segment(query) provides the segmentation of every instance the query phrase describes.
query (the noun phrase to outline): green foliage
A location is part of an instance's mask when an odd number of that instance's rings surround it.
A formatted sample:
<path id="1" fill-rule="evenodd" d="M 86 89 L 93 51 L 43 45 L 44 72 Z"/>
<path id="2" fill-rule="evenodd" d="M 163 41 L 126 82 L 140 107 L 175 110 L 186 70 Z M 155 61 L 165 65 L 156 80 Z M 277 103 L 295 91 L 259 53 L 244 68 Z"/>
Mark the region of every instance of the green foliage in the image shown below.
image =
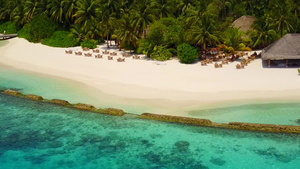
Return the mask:
<path id="1" fill-rule="evenodd" d="M 50 19 L 45 15 L 39 15 L 39 16 L 35 18 L 28 24 L 23 27 L 18 33 L 18 37 L 24 38 L 31 42 L 39 42 L 43 39 L 48 38 L 52 36 L 54 32 L 58 30 L 58 25 L 57 25 Z"/>
<path id="2" fill-rule="evenodd" d="M 145 56 L 150 57 L 151 52 L 152 54 L 153 49 L 153 45 L 146 39 L 141 39 L 138 41 L 139 47 L 137 49 L 137 53 L 142 54 L 140 53 L 147 55 Z"/>
<path id="3" fill-rule="evenodd" d="M 91 40 L 87 40 L 80 43 L 80 45 L 82 48 L 86 47 L 92 49 L 96 48 L 98 43 L 98 42 L 99 41 L 95 40 L 89 39 Z"/>
<path id="4" fill-rule="evenodd" d="M 0 0 L 0 24 L 8 21 L 12 21 L 23 28 L 18 34 L 32 42 L 38 42 L 42 39 L 51 37 L 54 32 L 59 29 L 53 29 L 55 26 L 49 18 L 69 29 L 74 25 L 70 31 L 79 43 L 91 39 L 106 38 L 107 40 L 111 39 L 111 35 L 116 34 L 118 39 L 121 43 L 121 47 L 130 48 L 131 44 L 138 48 L 139 52 L 147 53 L 148 57 L 153 51 L 155 46 L 163 46 L 169 51 L 176 48 L 182 43 L 187 42 L 192 45 L 205 48 L 219 45 L 222 40 L 220 37 L 232 23 L 234 20 L 243 15 L 249 15 L 257 17 L 260 23 L 257 22 L 253 27 L 254 30 L 251 36 L 251 42 L 247 42 L 251 47 L 262 48 L 271 43 L 281 36 L 287 33 L 291 33 L 300 32 L 300 0 L 294 0 L 203 0 L 199 1 L 193 0 L 149 0 L 145 1 L 131 0 L 45 0 Z M 231 46 L 241 47 L 241 43 L 237 43 Z M 140 41 L 141 37 L 147 39 L 142 44 Z M 10 28 L 6 28 L 6 33 L 11 33 Z M 0 29 L 0 34 L 4 31 Z M 142 47 L 137 47 L 138 43 Z"/>
<path id="5" fill-rule="evenodd" d="M 150 43 L 158 45 L 162 45 L 163 44 L 163 40 L 166 33 L 167 27 L 165 25 L 158 21 L 157 21 L 151 25 L 150 24 L 149 33 L 147 37 L 147 39 L 148 39 Z"/>
<path id="6" fill-rule="evenodd" d="M 238 50 L 240 45 L 241 45 L 242 41 L 242 38 L 243 34 L 240 30 L 239 32 L 239 28 L 231 27 L 229 27 L 224 33 L 224 44 L 235 49 L 236 50 Z"/>
<path id="7" fill-rule="evenodd" d="M 160 61 L 164 61 L 168 60 L 172 57 L 172 53 L 165 47 L 160 45 L 161 46 L 155 46 L 152 53 L 150 54 L 150 58 L 156 60 Z"/>
<path id="8" fill-rule="evenodd" d="M 182 43 L 184 44 L 179 45 L 177 48 L 178 57 L 182 64 L 183 63 L 190 64 L 190 63 L 194 63 L 198 57 L 198 53 L 197 49 L 186 43 Z"/>
<path id="9" fill-rule="evenodd" d="M 300 69 L 298 69 L 298 73 L 300 74 Z"/>
<path id="10" fill-rule="evenodd" d="M 76 46 L 78 45 L 77 41 L 75 37 L 70 37 L 70 32 L 66 31 L 57 31 L 49 38 L 47 38 L 42 40 L 42 44 L 49 46 L 56 47 L 71 47 Z"/>
<path id="11" fill-rule="evenodd" d="M 4 33 L 4 30 L 6 34 L 13 34 L 17 33 L 18 28 L 17 28 L 16 24 L 12 23 L 14 22 L 9 21 L 7 22 L 6 22 L 0 25 L 0 33 Z"/>

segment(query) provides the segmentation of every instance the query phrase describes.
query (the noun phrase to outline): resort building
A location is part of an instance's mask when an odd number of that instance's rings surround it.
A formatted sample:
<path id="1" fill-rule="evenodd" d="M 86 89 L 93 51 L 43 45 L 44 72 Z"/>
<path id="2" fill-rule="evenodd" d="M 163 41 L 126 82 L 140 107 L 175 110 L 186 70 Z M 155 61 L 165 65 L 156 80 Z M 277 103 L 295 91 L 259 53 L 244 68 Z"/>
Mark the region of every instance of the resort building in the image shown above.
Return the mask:
<path id="1" fill-rule="evenodd" d="M 268 61 L 268 67 L 274 66 L 279 67 L 299 67 L 300 63 L 300 34 L 287 34 L 281 38 L 263 49 L 261 53 L 262 59 Z"/>

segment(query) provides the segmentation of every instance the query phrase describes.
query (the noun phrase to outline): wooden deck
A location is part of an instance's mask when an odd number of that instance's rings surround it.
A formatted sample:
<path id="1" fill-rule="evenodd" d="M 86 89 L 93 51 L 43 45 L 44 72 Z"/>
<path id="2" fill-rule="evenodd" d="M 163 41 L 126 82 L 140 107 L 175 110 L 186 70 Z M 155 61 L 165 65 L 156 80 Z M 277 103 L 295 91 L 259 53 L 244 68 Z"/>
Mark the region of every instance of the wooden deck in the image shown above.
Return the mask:
<path id="1" fill-rule="evenodd" d="M 2 39 L 3 40 L 12 38 L 17 37 L 17 34 L 0 34 L 0 41 Z"/>

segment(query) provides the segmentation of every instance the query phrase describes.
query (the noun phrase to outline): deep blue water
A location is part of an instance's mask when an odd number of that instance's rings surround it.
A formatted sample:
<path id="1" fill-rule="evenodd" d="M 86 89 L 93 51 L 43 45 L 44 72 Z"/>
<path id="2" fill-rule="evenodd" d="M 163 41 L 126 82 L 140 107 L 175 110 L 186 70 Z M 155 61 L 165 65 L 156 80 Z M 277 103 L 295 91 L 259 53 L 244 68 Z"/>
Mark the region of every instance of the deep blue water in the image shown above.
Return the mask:
<path id="1" fill-rule="evenodd" d="M 191 169 L 212 168 L 275 168 L 294 169 L 300 167 L 300 135 L 263 133 L 227 130 L 166 123 L 139 119 L 132 115 L 127 115 L 123 117 L 118 117 L 86 112 L 45 103 L 0 94 L 0 169 L 13 169 L 18 168 L 22 169 L 61 168 L 93 168 L 106 169 L 119 168 L 123 169 L 158 168 L 187 168 Z"/>

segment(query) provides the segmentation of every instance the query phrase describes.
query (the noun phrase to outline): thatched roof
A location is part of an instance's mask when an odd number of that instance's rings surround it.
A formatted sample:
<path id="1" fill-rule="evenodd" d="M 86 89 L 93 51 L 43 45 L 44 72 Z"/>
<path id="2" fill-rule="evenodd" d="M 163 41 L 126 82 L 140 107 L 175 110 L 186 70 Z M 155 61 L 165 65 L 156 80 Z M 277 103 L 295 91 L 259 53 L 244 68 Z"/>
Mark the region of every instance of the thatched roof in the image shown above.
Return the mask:
<path id="1" fill-rule="evenodd" d="M 250 30 L 253 30 L 252 25 L 253 23 L 256 19 L 256 17 L 252 16 L 243 16 L 239 18 L 234 21 L 232 25 L 233 25 L 233 27 L 241 28 L 240 29 L 240 31 L 246 32 Z"/>
<path id="2" fill-rule="evenodd" d="M 261 53 L 263 61 L 264 60 L 269 60 L 267 59 L 274 60 L 293 59 L 300 59 L 300 34 L 286 34 L 285 36 L 271 44 L 263 49 Z"/>

